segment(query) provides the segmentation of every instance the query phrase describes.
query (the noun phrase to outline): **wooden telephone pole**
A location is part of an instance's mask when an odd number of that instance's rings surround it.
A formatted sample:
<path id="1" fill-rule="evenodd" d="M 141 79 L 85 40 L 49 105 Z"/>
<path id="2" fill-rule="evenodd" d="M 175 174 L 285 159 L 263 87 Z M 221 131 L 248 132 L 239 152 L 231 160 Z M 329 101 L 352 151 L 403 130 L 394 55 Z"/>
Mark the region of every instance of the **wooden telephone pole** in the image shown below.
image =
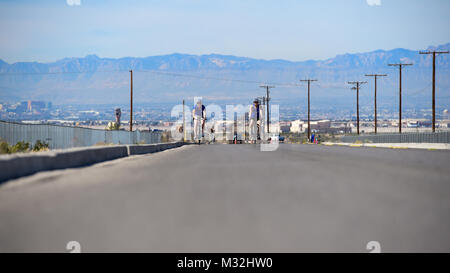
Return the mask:
<path id="1" fill-rule="evenodd" d="M 270 88 L 275 88 L 275 86 L 263 85 L 259 86 L 266 89 L 266 99 L 267 117 L 267 133 L 270 133 L 270 114 L 269 110 L 270 92 Z"/>
<path id="2" fill-rule="evenodd" d="M 307 82 L 308 84 L 308 142 L 311 141 L 310 121 L 310 83 L 312 82 L 319 81 L 317 80 L 310 79 L 306 79 L 304 80 L 300 80 L 300 82 Z"/>
<path id="3" fill-rule="evenodd" d="M 389 64 L 389 66 L 395 66 L 399 67 L 399 133 L 402 133 L 402 70 L 403 66 L 411 66 L 414 64 L 403 63 L 400 63 L 396 64 Z"/>
<path id="4" fill-rule="evenodd" d="M 130 132 L 133 130 L 133 70 L 128 71 L 130 72 L 131 79 L 130 82 L 130 128 L 129 126 Z"/>
<path id="5" fill-rule="evenodd" d="M 388 75 L 384 74 L 367 74 L 364 76 L 373 77 L 374 77 L 375 86 L 374 97 L 374 118 L 375 134 L 377 134 L 377 78 L 380 77 L 385 77 Z"/>
<path id="6" fill-rule="evenodd" d="M 357 97 L 357 132 L 358 136 L 360 134 L 359 125 L 359 90 L 361 85 L 366 83 L 368 82 L 355 81 L 353 82 L 348 82 L 348 84 L 351 84 L 356 86 L 352 87 L 352 90 L 356 90 L 357 91 L 356 95 L 357 93 L 356 99 Z"/>
<path id="7" fill-rule="evenodd" d="M 436 54 L 447 54 L 450 52 L 448 51 L 427 51 L 425 52 L 419 52 L 419 54 L 432 54 L 433 56 L 433 63 L 432 82 L 432 128 L 433 134 L 435 131 L 435 87 L 435 74 L 436 58 Z"/>
<path id="8" fill-rule="evenodd" d="M 186 142 L 186 127 L 185 112 L 185 102 L 184 98 L 182 102 L 183 108 L 182 106 L 183 114 L 183 135 L 184 133 L 183 141 Z"/>

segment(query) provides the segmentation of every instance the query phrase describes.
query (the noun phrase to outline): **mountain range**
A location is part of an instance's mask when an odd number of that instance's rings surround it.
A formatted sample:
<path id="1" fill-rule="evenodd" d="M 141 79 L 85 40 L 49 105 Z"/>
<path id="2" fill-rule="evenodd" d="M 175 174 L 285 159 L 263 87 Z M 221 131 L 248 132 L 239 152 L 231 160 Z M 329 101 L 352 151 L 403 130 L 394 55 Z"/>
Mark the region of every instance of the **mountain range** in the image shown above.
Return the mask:
<path id="1" fill-rule="evenodd" d="M 320 81 L 312 84 L 311 101 L 317 107 L 353 107 L 355 98 L 348 81 L 363 80 L 369 81 L 361 91 L 361 104 L 370 106 L 373 99 L 373 79 L 363 75 L 374 73 L 385 73 L 389 76 L 378 81 L 380 105 L 395 109 L 398 95 L 398 69 L 387 65 L 391 63 L 405 62 L 415 64 L 403 70 L 404 103 L 406 107 L 427 107 L 431 102 L 432 57 L 428 55 L 420 55 L 417 50 L 401 49 L 392 49 L 362 53 L 344 54 L 325 60 L 313 60 L 297 62 L 285 60 L 266 60 L 215 54 L 203 55 L 175 54 L 148 57 L 101 58 L 95 55 L 89 55 L 83 58 L 65 58 L 51 63 L 27 62 L 19 62 L 10 64 L 0 60 L 0 101 L 40 100 L 51 101 L 55 104 L 123 104 L 129 102 L 130 68 L 133 72 L 134 99 L 138 102 L 169 102 L 178 103 L 184 98 L 188 99 L 197 96 L 202 96 L 210 103 L 249 103 L 254 97 L 264 95 L 264 90 L 259 87 L 259 83 L 269 83 L 276 87 L 271 93 L 274 102 L 282 104 L 305 102 L 306 90 L 305 85 L 300 84 L 299 79 L 314 78 Z M 437 56 L 437 89 L 438 107 L 447 109 L 450 104 L 450 54 L 445 54 Z M 425 50 L 450 50 L 450 43 L 438 46 L 431 46 Z"/>

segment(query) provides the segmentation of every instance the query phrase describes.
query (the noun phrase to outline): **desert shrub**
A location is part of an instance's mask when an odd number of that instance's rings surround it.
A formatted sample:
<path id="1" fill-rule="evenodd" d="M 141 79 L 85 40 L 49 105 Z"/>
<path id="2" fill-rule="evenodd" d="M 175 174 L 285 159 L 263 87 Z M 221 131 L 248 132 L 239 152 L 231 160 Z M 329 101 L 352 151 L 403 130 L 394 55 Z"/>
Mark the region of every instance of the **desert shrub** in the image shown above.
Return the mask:
<path id="1" fill-rule="evenodd" d="M 0 154 L 9 154 L 10 152 L 10 148 L 9 144 L 5 141 L 1 141 L 0 144 Z"/>
<path id="2" fill-rule="evenodd" d="M 170 131 L 164 131 L 163 133 L 162 131 L 161 138 L 161 142 L 167 142 L 171 141 L 171 136 Z"/>
<path id="3" fill-rule="evenodd" d="M 44 141 L 37 140 L 35 144 L 34 144 L 32 148 L 29 142 L 21 141 L 18 142 L 14 145 L 10 145 L 5 141 L 0 141 L 0 154 L 11 154 L 15 153 L 24 152 L 35 151 L 33 152 L 41 151 L 45 151 L 49 149 L 49 144 L 46 142 L 42 142 Z"/>
<path id="4" fill-rule="evenodd" d="M 30 143 L 28 142 L 20 141 L 15 144 L 15 145 L 11 147 L 10 152 L 11 153 L 26 152 L 30 150 Z"/>
<path id="5" fill-rule="evenodd" d="M 47 151 L 49 148 L 49 143 L 48 143 L 44 141 L 37 140 L 33 147 L 32 151 L 36 152 L 39 151 Z"/>

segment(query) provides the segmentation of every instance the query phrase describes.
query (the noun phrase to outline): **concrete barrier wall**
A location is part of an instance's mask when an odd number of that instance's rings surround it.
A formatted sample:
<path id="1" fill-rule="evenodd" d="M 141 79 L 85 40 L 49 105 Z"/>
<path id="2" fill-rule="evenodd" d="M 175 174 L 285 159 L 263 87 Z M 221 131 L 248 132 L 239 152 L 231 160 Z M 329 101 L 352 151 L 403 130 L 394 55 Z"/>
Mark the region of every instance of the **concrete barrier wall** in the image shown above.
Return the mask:
<path id="1" fill-rule="evenodd" d="M 63 150 L 57 150 L 45 152 L 29 153 L 21 153 L 10 155 L 0 155 L 0 183 L 12 179 L 36 173 L 42 171 L 70 168 L 85 166 L 101 162 L 134 155 L 152 153 L 182 146 L 186 143 L 179 142 L 174 143 L 167 143 L 144 145 L 124 145 L 97 147 L 75 148 Z"/>
<path id="2" fill-rule="evenodd" d="M 86 128 L 39 124 L 25 124 L 2 121 L 0 121 L 0 139 L 7 141 L 11 146 L 20 141 L 24 141 L 33 144 L 38 140 L 48 142 L 51 149 L 64 149 L 76 147 L 83 147 L 92 146 L 98 143 L 119 144 L 149 144 L 161 142 L 161 132 L 137 131 L 132 132 L 121 130 L 103 130 Z"/>
<path id="3" fill-rule="evenodd" d="M 361 142 L 380 143 L 450 143 L 450 132 L 446 131 L 447 132 L 425 133 L 419 133 L 385 134 L 370 135 L 350 136 L 345 136 L 341 137 L 341 141 L 347 143 L 353 143 L 357 141 Z"/>
<path id="4" fill-rule="evenodd" d="M 127 145 L 129 155 L 135 155 L 151 153 L 157 152 L 182 146 L 185 144 L 181 142 L 173 142 L 171 143 L 154 144 L 144 145 Z"/>

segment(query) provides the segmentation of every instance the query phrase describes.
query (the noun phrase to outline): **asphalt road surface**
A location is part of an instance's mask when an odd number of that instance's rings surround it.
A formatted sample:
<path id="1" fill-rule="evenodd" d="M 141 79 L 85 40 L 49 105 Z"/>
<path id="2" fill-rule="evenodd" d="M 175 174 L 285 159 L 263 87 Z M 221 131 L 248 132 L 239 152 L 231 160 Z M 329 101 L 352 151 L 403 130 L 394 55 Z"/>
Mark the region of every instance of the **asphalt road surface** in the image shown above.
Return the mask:
<path id="1" fill-rule="evenodd" d="M 275 152 L 260 152 L 258 145 L 191 145 L 159 153 L 125 158 L 81 168 L 44 172 L 0 185 L 0 252 L 45 251 L 67 252 L 66 245 L 70 240 L 80 242 L 82 252 L 116 252 L 121 251 L 178 252 L 368 252 L 366 246 L 369 241 L 379 241 L 382 252 L 450 251 L 450 151 L 409 150 L 282 144 Z"/>

